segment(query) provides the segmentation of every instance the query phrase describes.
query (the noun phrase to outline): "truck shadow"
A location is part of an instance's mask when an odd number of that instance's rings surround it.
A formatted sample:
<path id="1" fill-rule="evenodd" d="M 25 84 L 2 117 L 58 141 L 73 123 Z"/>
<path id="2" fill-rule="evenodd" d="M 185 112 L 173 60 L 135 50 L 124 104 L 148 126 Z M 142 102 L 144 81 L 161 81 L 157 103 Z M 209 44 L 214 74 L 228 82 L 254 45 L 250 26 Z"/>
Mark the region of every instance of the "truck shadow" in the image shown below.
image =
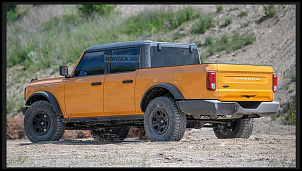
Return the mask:
<path id="1" fill-rule="evenodd" d="M 133 140 L 115 141 L 104 141 L 86 140 L 62 140 L 60 141 L 45 141 L 33 143 L 32 142 L 26 143 L 20 143 L 20 146 L 24 146 L 39 145 L 49 144 L 64 145 L 105 145 L 110 144 L 121 145 L 126 144 L 139 143 L 143 143 L 150 142 L 147 140 Z"/>

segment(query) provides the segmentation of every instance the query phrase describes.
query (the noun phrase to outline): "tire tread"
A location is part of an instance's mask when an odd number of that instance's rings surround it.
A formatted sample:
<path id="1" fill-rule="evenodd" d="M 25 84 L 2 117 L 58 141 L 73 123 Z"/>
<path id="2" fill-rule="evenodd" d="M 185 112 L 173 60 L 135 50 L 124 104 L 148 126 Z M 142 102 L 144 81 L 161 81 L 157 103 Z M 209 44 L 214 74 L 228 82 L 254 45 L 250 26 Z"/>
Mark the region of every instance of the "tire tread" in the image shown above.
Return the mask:
<path id="1" fill-rule="evenodd" d="M 48 111 L 51 112 L 47 114 L 51 117 L 52 117 L 52 114 L 55 114 L 56 119 L 57 123 L 57 128 L 55 128 L 55 131 L 53 135 L 48 139 L 45 140 L 48 141 L 59 141 L 62 137 L 65 131 L 65 125 L 62 120 L 64 118 L 55 112 L 52 106 L 48 101 L 42 100 L 40 101 L 34 102 L 28 109 L 26 112 L 24 119 L 24 123 L 25 133 L 30 141 L 34 142 L 38 142 L 42 140 L 37 136 L 31 135 L 32 134 L 28 132 L 28 129 L 25 129 L 30 125 L 27 125 L 27 121 L 30 114 L 34 112 L 36 110 L 40 108 L 44 108 L 52 110 L 53 111 Z"/>
<path id="2" fill-rule="evenodd" d="M 153 105 L 158 104 L 159 101 L 166 103 L 167 106 L 171 106 L 172 107 L 172 111 L 175 116 L 175 128 L 171 135 L 169 135 L 167 139 L 163 139 L 159 141 L 180 141 L 182 138 L 185 132 L 186 126 L 186 115 L 179 110 L 174 99 L 170 97 L 165 96 L 161 96 L 154 99 L 148 104 L 145 115 L 145 121 L 143 122 L 146 122 L 146 117 L 148 117 L 149 113 L 147 112 L 152 112 L 148 110 L 149 107 Z M 146 132 L 148 136 L 151 141 L 157 141 L 157 139 L 152 137 L 153 136 L 149 134 L 151 133 L 147 130 Z M 145 128 L 146 131 L 146 126 Z M 144 124 L 146 125 L 146 123 Z"/>

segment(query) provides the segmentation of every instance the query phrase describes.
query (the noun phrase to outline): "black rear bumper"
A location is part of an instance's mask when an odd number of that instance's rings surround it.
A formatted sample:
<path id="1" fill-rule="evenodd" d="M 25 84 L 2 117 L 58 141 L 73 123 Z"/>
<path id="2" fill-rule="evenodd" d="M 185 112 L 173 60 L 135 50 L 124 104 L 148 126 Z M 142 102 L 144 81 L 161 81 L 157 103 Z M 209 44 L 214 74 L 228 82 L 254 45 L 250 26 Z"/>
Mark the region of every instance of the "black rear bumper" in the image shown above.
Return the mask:
<path id="1" fill-rule="evenodd" d="M 277 113 L 280 107 L 279 102 L 275 101 L 265 102 L 261 102 L 258 107 L 254 108 L 244 108 L 241 106 L 236 102 L 224 102 L 217 100 L 185 100 L 181 101 L 177 101 L 180 110 L 196 119 L 208 118 L 215 119 L 219 118 L 223 119 L 224 118 L 228 119 L 233 118 L 240 118 L 244 115 L 248 115 L 252 117 L 269 116 L 273 115 Z"/>

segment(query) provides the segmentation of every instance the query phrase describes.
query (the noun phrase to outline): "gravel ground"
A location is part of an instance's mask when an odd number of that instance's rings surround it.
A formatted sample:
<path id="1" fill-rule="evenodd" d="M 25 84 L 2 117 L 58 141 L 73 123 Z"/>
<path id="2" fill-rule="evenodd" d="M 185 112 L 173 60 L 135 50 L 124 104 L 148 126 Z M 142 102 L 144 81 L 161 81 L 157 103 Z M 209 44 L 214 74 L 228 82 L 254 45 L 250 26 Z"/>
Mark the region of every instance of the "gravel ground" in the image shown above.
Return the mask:
<path id="1" fill-rule="evenodd" d="M 252 136 L 248 139 L 217 139 L 214 134 L 211 128 L 193 129 L 186 132 L 183 138 L 180 142 L 154 142 L 138 140 L 134 138 L 127 138 L 122 142 L 95 142 L 92 138 L 78 139 L 71 141 L 46 142 L 32 143 L 27 140 L 11 140 L 7 141 L 7 167 L 296 167 L 296 127 L 281 125 L 276 121 L 271 120 L 269 117 L 255 119 L 255 127 Z"/>

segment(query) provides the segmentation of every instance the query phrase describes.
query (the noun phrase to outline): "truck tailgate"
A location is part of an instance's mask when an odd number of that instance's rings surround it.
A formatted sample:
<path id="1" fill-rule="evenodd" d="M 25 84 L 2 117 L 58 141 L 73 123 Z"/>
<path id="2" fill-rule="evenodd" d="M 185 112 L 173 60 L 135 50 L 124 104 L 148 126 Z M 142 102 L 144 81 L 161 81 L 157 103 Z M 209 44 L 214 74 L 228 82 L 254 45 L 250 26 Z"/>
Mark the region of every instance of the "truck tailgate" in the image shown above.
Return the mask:
<path id="1" fill-rule="evenodd" d="M 217 64 L 218 73 L 217 74 L 217 81 L 218 85 L 217 86 L 219 94 L 217 98 L 221 101 L 272 101 L 274 98 L 274 94 L 272 89 L 273 85 L 273 69 L 271 66 L 249 65 L 225 64 Z"/>

